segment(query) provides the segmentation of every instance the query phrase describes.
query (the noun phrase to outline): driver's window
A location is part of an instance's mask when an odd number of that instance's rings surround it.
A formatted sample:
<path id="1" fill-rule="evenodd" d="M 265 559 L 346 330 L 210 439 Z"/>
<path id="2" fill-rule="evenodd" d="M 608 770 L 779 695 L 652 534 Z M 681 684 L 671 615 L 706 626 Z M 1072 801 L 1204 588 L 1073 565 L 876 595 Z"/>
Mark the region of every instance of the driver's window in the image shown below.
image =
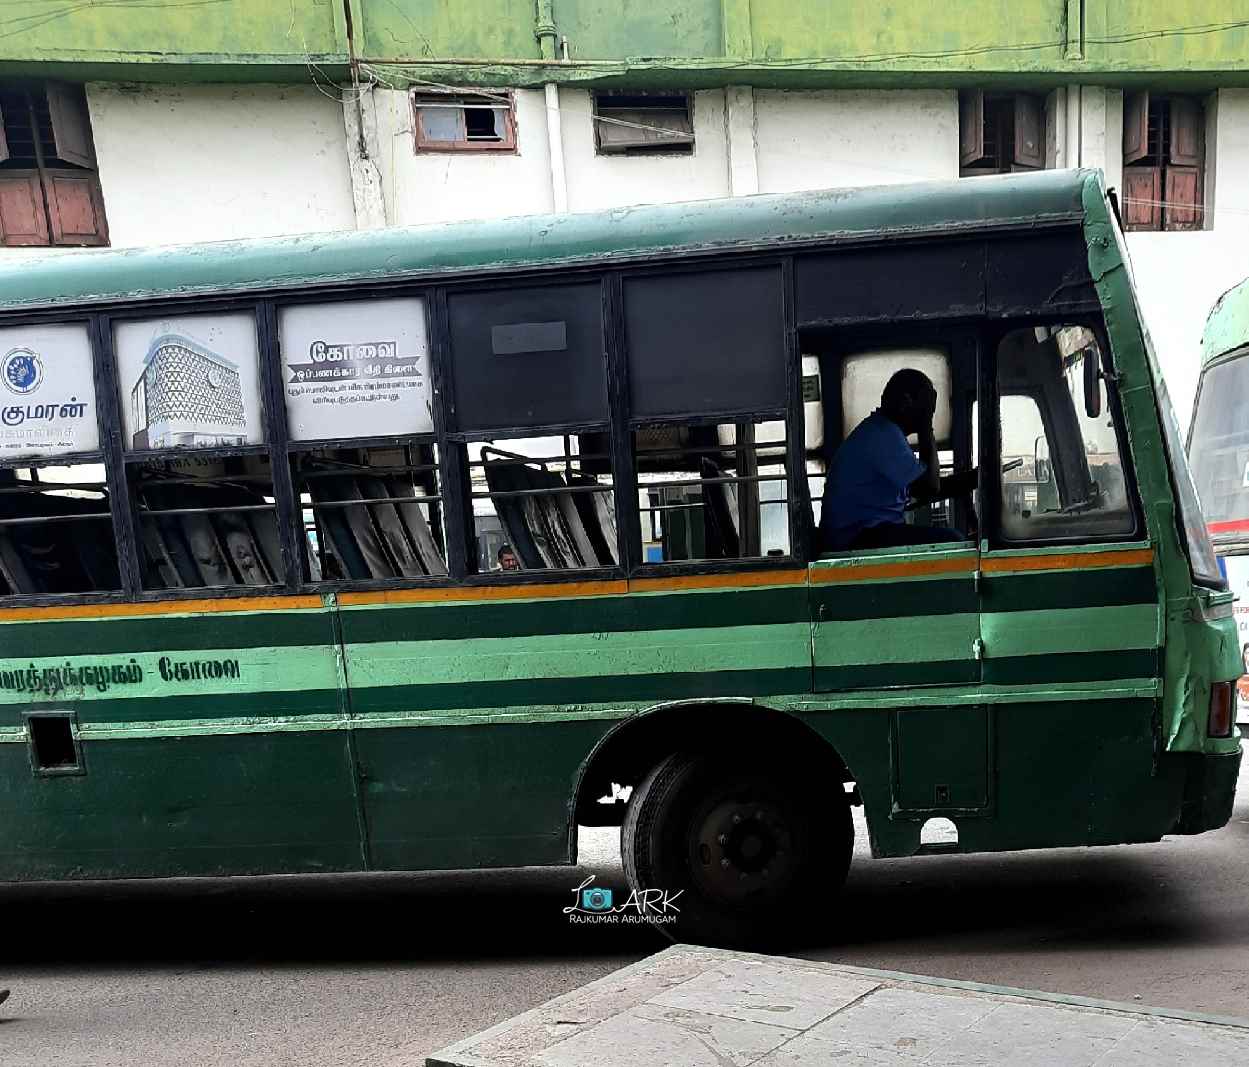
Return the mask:
<path id="1" fill-rule="evenodd" d="M 1126 488 L 1122 448 L 1110 404 L 1096 335 L 1083 326 L 1048 326 L 1013 330 L 1000 343 L 997 355 L 1002 472 L 1000 530 L 1004 541 L 1020 541 L 1129 535 L 1136 526 Z"/>

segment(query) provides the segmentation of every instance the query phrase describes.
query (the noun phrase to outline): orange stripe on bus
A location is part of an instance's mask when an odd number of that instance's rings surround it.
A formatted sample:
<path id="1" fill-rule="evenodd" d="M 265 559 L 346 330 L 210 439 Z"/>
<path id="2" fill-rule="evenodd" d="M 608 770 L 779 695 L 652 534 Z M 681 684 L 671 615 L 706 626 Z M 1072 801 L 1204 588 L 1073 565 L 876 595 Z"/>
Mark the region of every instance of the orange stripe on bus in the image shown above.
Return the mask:
<path id="1" fill-rule="evenodd" d="M 905 578 L 932 575 L 958 573 L 973 573 L 977 568 L 977 557 L 970 556 L 964 558 L 911 561 L 826 568 L 812 568 L 811 575 L 812 584 L 818 584 L 888 578 Z"/>
<path id="2" fill-rule="evenodd" d="M 271 597 L 245 597 L 135 603 L 118 603 L 56 607 L 13 608 L 0 610 L 0 622 L 37 621 L 138 617 L 181 614 L 260 611 L 280 609 L 316 609 L 324 606 L 319 596 L 288 596 L 278 595 Z"/>
<path id="3" fill-rule="evenodd" d="M 1154 550 L 1150 548 L 1132 550 L 1085 553 L 1060 553 L 1033 556 L 997 558 L 987 557 L 982 561 L 981 568 L 984 573 L 1004 573 L 1046 570 L 1076 570 L 1153 564 Z"/>
<path id="4" fill-rule="evenodd" d="M 764 571 L 729 574 L 712 574 L 632 579 L 629 583 L 629 591 L 636 592 L 776 586 L 805 584 L 808 572 L 804 570 Z"/>
<path id="5" fill-rule="evenodd" d="M 343 606 L 385 605 L 458 601 L 483 601 L 622 594 L 628 592 L 627 584 L 621 579 L 582 582 L 524 585 L 457 586 L 417 589 L 403 589 L 379 591 L 345 592 L 338 594 L 338 603 Z"/>

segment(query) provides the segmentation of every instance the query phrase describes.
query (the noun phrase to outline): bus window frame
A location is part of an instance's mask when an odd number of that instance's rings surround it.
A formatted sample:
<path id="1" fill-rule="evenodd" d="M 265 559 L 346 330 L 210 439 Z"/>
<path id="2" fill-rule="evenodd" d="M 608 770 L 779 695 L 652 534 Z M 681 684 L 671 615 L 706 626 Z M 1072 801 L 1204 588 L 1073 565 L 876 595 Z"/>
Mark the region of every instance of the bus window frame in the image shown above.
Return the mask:
<path id="1" fill-rule="evenodd" d="M 796 310 L 794 254 L 763 250 L 657 260 L 609 271 L 608 315 L 607 319 L 611 452 L 616 471 L 617 526 L 621 540 L 621 559 L 630 578 L 644 579 L 791 569 L 805 565 L 812 558 L 813 534 L 803 517 L 812 512 L 805 472 L 801 361 Z M 636 277 L 724 271 L 773 266 L 781 271 L 783 347 L 786 374 L 783 406 L 752 408 L 634 418 L 629 408 L 629 369 L 624 317 L 624 281 Z M 641 517 L 637 505 L 639 485 L 633 451 L 633 434 L 640 426 L 709 425 L 749 421 L 784 421 L 786 432 L 787 518 L 791 551 L 786 556 L 648 563 L 642 559 Z"/>
<path id="2" fill-rule="evenodd" d="M 978 401 L 981 395 L 981 380 L 979 360 L 979 329 L 976 323 L 969 324 L 952 316 L 945 319 L 932 318 L 891 324 L 880 320 L 844 325 L 809 325 L 806 330 L 816 332 L 827 332 L 833 344 L 817 353 L 820 361 L 823 395 L 827 399 L 824 409 L 824 445 L 820 455 L 827 465 L 847 435 L 843 433 L 844 409 L 840 375 L 847 357 L 875 350 L 928 346 L 945 348 L 951 375 L 951 436 L 949 447 L 957 456 L 956 437 L 960 432 L 973 470 L 977 460 L 974 449 L 975 431 L 970 408 L 962 420 L 956 414 L 957 401 L 953 393 L 957 363 L 964 362 Z M 849 550 L 850 556 L 878 550 Z M 832 430 L 836 426 L 836 441 Z"/>
<path id="3" fill-rule="evenodd" d="M 293 521 L 293 509 L 283 507 L 283 489 L 279 483 L 286 430 L 285 407 L 275 409 L 275 387 L 280 389 L 281 369 L 268 357 L 277 335 L 270 332 L 269 297 L 251 294 L 202 299 L 180 297 L 173 299 L 149 299 L 103 309 L 98 314 L 97 364 L 107 364 L 108 386 L 112 400 L 110 453 L 125 514 L 115 521 L 119 558 L 124 552 L 123 583 L 129 566 L 133 586 L 127 598 L 137 603 L 275 596 L 297 591 L 298 572 L 288 554 L 290 541 L 286 526 Z M 219 448 L 154 449 L 132 450 L 125 447 L 121 381 L 117 365 L 114 324 L 167 317 L 251 313 L 256 327 L 257 379 L 263 440 L 260 444 Z M 273 511 L 282 548 L 281 576 L 269 586 L 235 586 L 158 589 L 143 589 L 137 529 L 137 509 L 127 471 L 128 466 L 150 460 L 168 459 L 181 455 L 204 459 L 268 455 L 274 495 Z M 290 480 L 288 470 L 284 481 L 289 505 Z"/>
<path id="4" fill-rule="evenodd" d="M 71 604 L 128 602 L 134 598 L 132 586 L 137 574 L 117 534 L 129 520 L 129 502 L 122 481 L 115 479 L 116 465 L 109 460 L 121 414 L 113 384 L 117 376 L 111 362 L 111 345 L 105 347 L 101 342 L 103 313 L 88 307 L 74 309 L 67 315 L 51 308 L 0 314 L 0 327 L 15 328 L 30 325 L 85 325 L 91 353 L 99 448 L 91 451 L 42 456 L 35 455 L 0 459 L 0 469 L 26 469 L 97 463 L 104 467 L 104 484 L 109 496 L 111 521 L 115 539 L 120 588 L 115 590 L 98 590 L 79 593 L 36 594 L 12 594 L 0 596 L 0 608 L 56 606 Z"/>
<path id="5" fill-rule="evenodd" d="M 982 543 L 989 551 L 1140 542 L 1149 540 L 1138 484 L 1135 455 L 1120 397 L 1108 334 L 1101 314 L 1049 312 L 1017 315 L 982 326 L 980 330 L 980 405 L 978 430 L 980 443 L 979 516 Z M 1123 466 L 1125 490 L 1133 523 L 1132 530 L 1108 536 L 1101 535 L 1015 539 L 1006 538 L 1001 531 L 1001 502 L 1002 492 L 997 353 L 1002 340 L 1016 330 L 1040 326 L 1082 326 L 1092 330 L 1098 345 L 1107 403 L 1106 410 L 1112 417 Z"/>

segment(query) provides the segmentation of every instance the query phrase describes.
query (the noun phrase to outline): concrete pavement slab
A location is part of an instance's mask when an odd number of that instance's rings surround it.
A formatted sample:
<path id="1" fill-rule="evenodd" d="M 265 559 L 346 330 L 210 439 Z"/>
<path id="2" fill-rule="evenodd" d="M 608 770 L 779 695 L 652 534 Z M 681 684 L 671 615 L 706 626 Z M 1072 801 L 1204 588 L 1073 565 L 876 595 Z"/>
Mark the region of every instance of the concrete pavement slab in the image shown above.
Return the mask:
<path id="1" fill-rule="evenodd" d="M 965 1065 L 1096 1064 L 1100 1067 L 1183 1063 L 1187 1065 L 1249 1063 L 1249 1020 L 1101 1001 L 876 970 L 678 945 L 429 1056 L 426 1067 L 739 1067 L 779 1067 Z"/>

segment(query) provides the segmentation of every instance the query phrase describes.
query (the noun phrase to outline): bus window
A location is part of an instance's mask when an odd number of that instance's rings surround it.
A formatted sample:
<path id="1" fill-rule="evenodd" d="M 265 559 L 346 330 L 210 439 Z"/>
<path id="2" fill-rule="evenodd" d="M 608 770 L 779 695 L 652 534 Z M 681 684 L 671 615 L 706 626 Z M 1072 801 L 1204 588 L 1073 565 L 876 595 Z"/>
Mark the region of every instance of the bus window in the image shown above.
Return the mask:
<path id="1" fill-rule="evenodd" d="M 127 479 L 138 508 L 136 535 L 139 542 L 142 582 L 146 590 L 278 585 L 284 580 L 278 524 L 268 454 L 218 457 L 192 455 L 127 463 Z"/>
<path id="2" fill-rule="evenodd" d="M 307 547 L 304 568 L 305 581 L 375 580 L 445 576 L 447 572 L 435 449 L 432 443 L 399 443 L 382 447 L 303 448 L 292 453 L 292 483 L 300 505 Z"/>
<path id="3" fill-rule="evenodd" d="M 76 593 L 119 590 L 120 581 L 103 465 L 99 464 L 0 469 L 0 595 Z"/>
<path id="4" fill-rule="evenodd" d="M 1101 372 L 1100 351 L 1094 333 L 1081 326 L 1044 327 L 1012 330 L 998 346 L 999 417 L 1002 470 L 1000 527 L 1003 538 L 1010 541 L 1127 536 L 1134 531 L 1135 521 L 1128 497 L 1120 437 Z M 1092 360 L 1099 373 L 1094 380 L 1084 361 Z"/>
<path id="5" fill-rule="evenodd" d="M 638 480 L 639 508 L 644 563 L 656 563 L 790 555 L 789 508 L 786 471 L 786 445 L 783 422 L 742 422 L 714 425 L 641 427 L 632 435 Z"/>
<path id="6" fill-rule="evenodd" d="M 467 445 L 479 570 L 559 570 L 613 566 L 619 563 L 613 488 L 608 457 L 604 452 L 586 451 L 576 434 L 515 439 L 501 439 Z M 590 435 L 591 442 L 602 435 Z"/>

